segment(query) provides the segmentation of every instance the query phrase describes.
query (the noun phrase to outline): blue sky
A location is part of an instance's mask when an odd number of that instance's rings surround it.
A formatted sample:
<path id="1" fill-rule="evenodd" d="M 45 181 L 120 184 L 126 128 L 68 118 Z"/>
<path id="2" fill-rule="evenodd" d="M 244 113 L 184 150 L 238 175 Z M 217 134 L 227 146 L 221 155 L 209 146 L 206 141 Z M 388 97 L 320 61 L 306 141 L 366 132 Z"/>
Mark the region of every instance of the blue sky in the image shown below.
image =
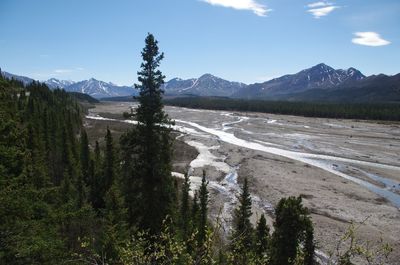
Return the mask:
<path id="1" fill-rule="evenodd" d="M 248 83 L 260 82 L 288 73 L 294 73 L 319 63 L 323 62 L 335 68 L 357 68 L 367 75 L 380 73 L 393 74 L 400 72 L 400 0 L 338 0 L 334 1 L 280 0 L 89 0 L 0 0 L 0 66 L 3 70 L 41 80 L 52 77 L 77 81 L 92 77 L 122 85 L 132 85 L 136 80 L 136 73 L 140 64 L 140 54 L 147 32 L 152 32 L 159 41 L 160 49 L 166 53 L 161 69 L 168 79 L 175 77 L 188 78 L 197 77 L 205 73 L 211 73 L 226 79 Z"/>

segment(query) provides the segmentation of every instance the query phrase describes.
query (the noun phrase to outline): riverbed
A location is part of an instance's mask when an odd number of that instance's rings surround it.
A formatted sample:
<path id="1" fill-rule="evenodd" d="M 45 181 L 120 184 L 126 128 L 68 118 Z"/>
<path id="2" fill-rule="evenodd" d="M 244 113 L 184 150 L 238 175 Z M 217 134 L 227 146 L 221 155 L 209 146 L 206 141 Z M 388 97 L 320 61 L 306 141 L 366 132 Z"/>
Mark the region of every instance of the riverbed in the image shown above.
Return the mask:
<path id="1" fill-rule="evenodd" d="M 392 244 L 396 252 L 400 252 L 400 125 L 380 122 L 312 118 L 256 113 L 246 113 L 188 109 L 175 107 L 166 107 L 166 111 L 176 124 L 174 129 L 180 132 L 180 139 L 198 150 L 199 155 L 190 163 L 193 189 L 198 186 L 202 170 L 206 170 L 211 192 L 211 213 L 214 218 L 218 217 L 222 220 L 225 233 L 229 234 L 229 224 L 243 178 L 248 177 L 253 200 L 254 222 L 262 212 L 268 214 L 270 225 L 273 215 L 273 208 L 280 198 L 287 196 L 302 196 L 305 205 L 310 209 L 315 226 L 317 241 L 324 251 L 330 250 L 352 221 L 359 223 L 364 222 L 359 231 L 360 240 L 375 242 L 382 238 Z M 118 120 L 122 122 L 134 123 L 134 121 L 124 120 L 118 114 L 128 110 L 131 103 L 105 103 L 98 104 L 89 114 L 89 119 Z"/>

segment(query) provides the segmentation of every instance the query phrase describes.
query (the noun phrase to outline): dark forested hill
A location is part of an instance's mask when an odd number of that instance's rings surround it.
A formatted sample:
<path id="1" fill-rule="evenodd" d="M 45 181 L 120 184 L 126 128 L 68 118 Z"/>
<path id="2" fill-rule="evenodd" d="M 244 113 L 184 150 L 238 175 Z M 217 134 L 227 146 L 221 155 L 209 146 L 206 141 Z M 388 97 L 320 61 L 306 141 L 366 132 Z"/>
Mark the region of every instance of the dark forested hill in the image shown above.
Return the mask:
<path id="1" fill-rule="evenodd" d="M 87 94 L 76 92 L 68 92 L 71 96 L 77 100 L 82 102 L 93 103 L 99 103 L 100 101 L 94 98 Z"/>
<path id="2" fill-rule="evenodd" d="M 34 81 L 25 87 L 21 83 L 6 80 L 0 76 L 0 212 L 0 264 L 44 264 L 57 263 L 70 257 L 73 252 L 80 248 L 76 237 L 77 233 L 83 236 L 88 235 L 87 231 L 91 230 L 93 211 L 82 203 L 81 199 L 84 187 L 80 173 L 79 150 L 78 141 L 75 136 L 80 132 L 82 121 L 82 112 L 76 101 L 64 91 L 60 90 L 50 91 L 46 85 Z"/>

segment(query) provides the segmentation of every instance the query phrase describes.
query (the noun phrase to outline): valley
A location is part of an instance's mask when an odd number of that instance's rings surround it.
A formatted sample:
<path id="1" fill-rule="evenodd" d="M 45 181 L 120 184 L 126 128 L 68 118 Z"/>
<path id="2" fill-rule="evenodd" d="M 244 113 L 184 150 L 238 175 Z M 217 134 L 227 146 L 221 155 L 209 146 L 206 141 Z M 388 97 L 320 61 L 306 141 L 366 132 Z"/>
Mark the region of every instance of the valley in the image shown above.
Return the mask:
<path id="1" fill-rule="evenodd" d="M 198 187 L 203 168 L 206 170 L 211 194 L 211 212 L 212 220 L 220 216 L 223 224 L 223 233 L 229 234 L 230 213 L 235 205 L 237 195 L 244 177 L 248 178 L 253 201 L 253 221 L 263 212 L 268 213 L 270 225 L 274 213 L 273 208 L 280 198 L 287 196 L 302 196 L 305 205 L 310 209 L 315 226 L 317 245 L 325 253 L 334 248 L 337 241 L 345 232 L 352 221 L 358 224 L 363 223 L 358 230 L 358 237 L 365 242 L 377 243 L 381 237 L 394 247 L 394 259 L 399 258 L 400 240 L 400 124 L 365 121 L 297 117 L 293 116 L 189 109 L 174 107 L 165 107 L 166 112 L 176 121 L 177 142 L 181 142 L 182 154 L 187 154 L 188 159 L 174 165 L 174 175 L 181 178 L 186 170 L 185 164 L 190 164 L 190 170 L 192 189 Z M 125 124 L 113 129 L 123 131 L 134 121 L 123 120 L 122 113 L 129 110 L 132 103 L 116 102 L 102 102 L 89 111 L 86 121 L 86 126 L 106 126 L 112 124 Z"/>
<path id="2" fill-rule="evenodd" d="M 38 1 L 0 1 L 1 18 L 0 113 L 0 265 L 43 264 L 197 265 L 400 265 L 400 105 L 399 0 L 377 1 L 304 1 L 231 0 L 151 1 Z"/>

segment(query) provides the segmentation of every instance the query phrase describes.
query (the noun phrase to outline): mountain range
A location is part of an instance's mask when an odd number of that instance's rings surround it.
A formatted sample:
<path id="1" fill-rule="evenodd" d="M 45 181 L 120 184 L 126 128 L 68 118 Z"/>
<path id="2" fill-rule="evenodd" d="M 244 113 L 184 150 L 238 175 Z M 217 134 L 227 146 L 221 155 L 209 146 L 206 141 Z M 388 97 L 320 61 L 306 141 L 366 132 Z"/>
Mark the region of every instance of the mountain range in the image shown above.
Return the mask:
<path id="1" fill-rule="evenodd" d="M 43 82 L 51 89 L 55 89 L 58 88 L 63 89 L 69 92 L 77 92 L 87 94 L 93 97 L 98 99 L 105 98 L 127 96 L 133 96 L 138 94 L 136 89 L 133 88 L 133 86 L 119 86 L 110 82 L 106 82 L 94 79 L 94 78 L 77 82 L 72 81 L 68 80 L 60 80 L 55 78 L 51 78 Z M 34 81 L 34 79 L 27 77 L 16 75 L 3 71 L 1 74 L 7 78 L 13 78 L 21 81 L 26 85 Z"/>
<path id="2" fill-rule="evenodd" d="M 378 75 L 366 76 L 356 69 L 351 67 L 347 69 L 335 69 L 325 64 L 321 63 L 310 68 L 306 69 L 294 74 L 285 75 L 262 83 L 257 83 L 248 85 L 238 82 L 230 82 L 214 76 L 206 74 L 196 79 L 190 79 L 184 80 L 177 78 L 172 79 L 164 84 L 164 88 L 166 95 L 180 96 L 221 96 L 235 98 L 273 100 L 296 101 L 319 101 L 342 102 L 400 102 L 400 74 L 390 76 L 382 74 Z"/>
<path id="3" fill-rule="evenodd" d="M 247 85 L 243 83 L 228 81 L 210 74 L 205 74 L 197 78 L 186 79 L 174 78 L 168 81 L 162 86 L 166 95 L 175 97 L 186 96 L 210 96 L 252 99 L 305 101 L 329 101 L 352 102 L 400 102 L 400 74 L 392 76 L 380 75 L 365 76 L 358 70 L 354 68 L 342 69 L 335 69 L 322 63 L 294 74 L 290 74 L 261 83 Z M 131 86 L 118 86 L 110 82 L 99 81 L 93 78 L 78 82 L 62 80 L 52 78 L 44 82 L 51 88 L 61 88 L 67 91 L 85 93 L 96 98 L 127 97 L 137 95 L 138 91 Z M 11 74 L 6 72 L 1 72 L 5 77 L 19 79 L 26 84 L 32 82 L 31 78 Z"/>
<path id="4" fill-rule="evenodd" d="M 244 89 L 240 90 L 231 96 L 241 98 L 259 98 L 272 97 L 280 95 L 286 95 L 316 89 L 321 89 L 325 90 L 339 87 L 339 86 L 364 79 L 365 77 L 359 70 L 352 68 L 346 70 L 338 69 L 337 70 L 325 64 L 322 63 L 294 74 L 282 76 L 263 83 L 258 83 L 250 85 Z"/>
<path id="5" fill-rule="evenodd" d="M 248 87 L 245 83 L 235 82 L 228 81 L 210 74 L 205 74 L 197 78 L 188 79 L 184 80 L 179 78 L 175 78 L 170 80 L 163 85 L 163 89 L 167 95 L 185 95 L 208 96 L 219 96 L 228 97 L 234 94 L 241 89 Z"/>
<path id="6" fill-rule="evenodd" d="M 275 100 L 306 101 L 354 102 L 400 102 L 400 74 L 389 76 L 382 74 L 369 76 L 367 77 L 358 70 L 354 68 L 344 69 L 335 69 L 325 64 L 319 64 L 310 68 L 301 71 L 295 74 L 287 75 L 262 83 L 258 83 L 250 85 L 245 88 L 238 91 L 230 97 L 237 98 L 258 99 Z"/>

